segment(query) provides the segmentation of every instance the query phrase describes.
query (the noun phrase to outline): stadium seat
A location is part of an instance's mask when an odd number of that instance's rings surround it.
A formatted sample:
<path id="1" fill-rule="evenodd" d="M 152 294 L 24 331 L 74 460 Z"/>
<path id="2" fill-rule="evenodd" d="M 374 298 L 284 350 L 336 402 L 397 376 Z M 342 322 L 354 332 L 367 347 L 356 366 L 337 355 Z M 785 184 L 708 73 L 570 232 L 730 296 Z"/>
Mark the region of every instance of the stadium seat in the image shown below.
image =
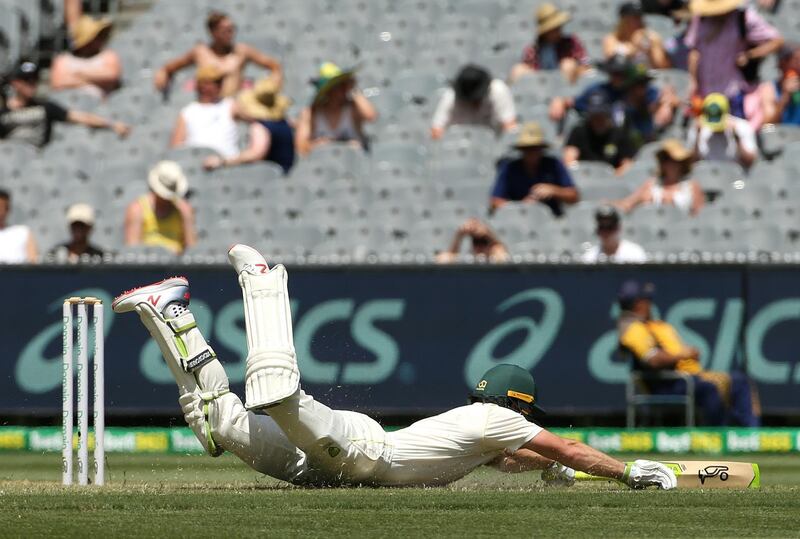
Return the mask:
<path id="1" fill-rule="evenodd" d="M 118 26 L 110 46 L 122 55 L 126 84 L 103 102 L 74 90 L 50 94 L 75 109 L 91 110 L 135 125 L 131 136 L 122 142 L 113 133 L 60 124 L 54 130 L 53 142 L 42 151 L 12 143 L 0 143 L 0 173 L 29 217 L 47 208 L 42 228 L 63 231 L 63 205 L 79 198 L 101 205 L 106 200 L 107 212 L 97 224 L 102 239 L 119 243 L 122 235 L 111 233 L 130 200 L 145 192 L 147 172 L 159 158 L 175 158 L 189 175 L 193 203 L 205 235 L 197 254 L 213 252 L 232 234 L 271 245 L 287 256 L 310 254 L 318 245 L 289 246 L 290 235 L 267 237 L 276 221 L 285 229 L 302 228 L 305 240 L 318 243 L 320 256 L 429 255 L 447 245 L 456 227 L 470 216 L 485 218 L 497 158 L 511 156 L 515 133 L 496 137 L 492 129 L 453 125 L 439 141 L 430 141 L 430 119 L 443 89 L 466 61 L 485 66 L 495 77 L 504 78 L 534 36 L 533 5 L 504 0 L 409 0 L 408 2 L 372 2 L 367 0 L 248 1 L 246 0 L 159 1 Z M 278 167 L 265 162 L 206 173 L 201 166 L 208 149 L 165 150 L 179 107 L 195 99 L 182 85 L 194 76 L 194 69 L 185 69 L 175 75 L 169 102 L 152 89 L 153 70 L 200 40 L 206 41 L 207 33 L 203 20 L 210 8 L 232 12 L 238 28 L 238 39 L 282 60 L 285 67 L 285 91 L 294 101 L 292 115 L 307 104 L 315 91 L 309 83 L 323 60 L 332 60 L 345 67 L 358 66 L 359 85 L 380 111 L 379 121 L 364 127 L 371 137 L 371 152 L 336 143 L 316 149 L 301 159 L 287 178 Z M 712 201 L 695 220 L 671 209 L 639 208 L 622 218 L 626 236 L 653 249 L 752 250 L 746 241 L 763 239 L 767 247 L 783 249 L 775 239 L 781 234 L 789 249 L 797 229 L 800 184 L 794 181 L 800 169 L 791 157 L 800 149 L 800 128 L 766 125 L 761 131 L 761 145 L 768 159 L 761 160 L 746 174 L 734 164 L 698 162 L 693 173 Z M 622 199 L 653 175 L 659 141 L 643 146 L 633 166 L 622 178 L 604 163 L 581 163 L 573 173 L 584 202 L 567 209 L 565 218 L 556 220 L 544 205 L 508 205 L 488 221 L 504 230 L 513 245 L 521 245 L 535 253 L 576 253 L 592 238 L 596 205 L 602 200 Z M 606 76 L 595 69 L 571 86 L 558 72 L 538 72 L 522 78 L 512 88 L 520 121 L 539 120 L 557 153 L 559 145 L 555 126 L 548 119 L 547 103 L 555 95 L 573 96 Z M 7 1 L 9 17 L 1 17 L 0 34 L 18 36 L 8 44 L 21 52 L 30 45 L 30 33 L 55 36 L 63 20 L 62 1 Z M 563 0 L 557 5 L 574 13 L 567 31 L 577 32 L 595 58 L 599 56 L 602 37 L 614 27 L 618 4 L 614 0 Z M 688 75 L 681 70 L 655 70 L 658 84 L 671 84 L 682 97 L 688 87 Z M 648 24 L 668 38 L 673 26 L 668 18 L 647 16 Z M 265 71 L 249 64 L 244 72 L 245 79 L 259 79 Z M 374 227 L 375 233 L 355 233 L 352 239 L 342 234 Z M 24 186 L 14 186 L 19 178 L 28 180 Z M 779 22 L 790 30 L 796 22 Z M 775 71 L 774 59 L 764 69 Z M 37 198 L 54 199 L 37 205 Z"/>

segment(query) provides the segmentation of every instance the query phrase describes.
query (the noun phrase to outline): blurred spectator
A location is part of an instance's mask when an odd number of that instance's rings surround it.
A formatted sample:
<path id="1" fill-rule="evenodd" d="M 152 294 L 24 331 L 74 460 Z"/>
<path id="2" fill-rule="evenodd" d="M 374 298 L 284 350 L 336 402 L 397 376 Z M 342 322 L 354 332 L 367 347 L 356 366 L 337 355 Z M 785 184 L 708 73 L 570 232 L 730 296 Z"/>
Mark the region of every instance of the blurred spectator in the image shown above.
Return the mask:
<path id="1" fill-rule="evenodd" d="M 758 7 L 761 11 L 775 14 L 779 10 L 782 0 L 757 0 L 756 3 Z"/>
<path id="2" fill-rule="evenodd" d="M 549 107 L 550 118 L 555 122 L 560 122 L 564 120 L 568 111 L 573 108 L 580 113 L 585 113 L 589 97 L 598 93 L 603 93 L 611 104 L 614 111 L 614 122 L 619 125 L 624 124 L 625 108 L 624 98 L 627 74 L 633 64 L 622 56 L 615 56 L 601 63 L 598 67 L 608 75 L 608 80 L 592 84 L 585 89 L 581 94 L 574 98 L 558 96 L 552 98 Z"/>
<path id="3" fill-rule="evenodd" d="M 729 110 L 729 102 L 723 94 L 714 93 L 707 96 L 703 102 L 701 114 L 690 129 L 688 135 L 688 144 L 694 150 L 696 158 L 713 161 L 735 161 L 745 168 L 749 168 L 756 159 L 758 149 L 754 130 L 746 120 L 732 115 Z"/>
<path id="4" fill-rule="evenodd" d="M 523 124 L 514 147 L 522 153 L 521 157 L 500 163 L 491 197 L 490 208 L 492 212 L 510 201 L 521 201 L 529 203 L 539 202 L 548 206 L 556 217 L 563 215 L 563 204 L 575 204 L 579 199 L 579 193 L 569 173 L 561 162 L 557 158 L 544 154 L 549 145 L 545 140 L 540 125 L 534 121 Z"/>
<path id="5" fill-rule="evenodd" d="M 122 68 L 121 59 L 115 51 L 106 48 L 112 28 L 112 22 L 107 19 L 98 20 L 83 15 L 70 30 L 72 51 L 59 54 L 51 61 L 50 82 L 52 89 L 57 90 L 75 88 L 79 88 L 99 97 L 104 97 L 121 86 Z"/>
<path id="6" fill-rule="evenodd" d="M 198 68 L 196 75 L 197 100 L 182 109 L 175 124 L 170 143 L 170 147 L 204 147 L 212 149 L 224 158 L 231 159 L 239 154 L 239 138 L 236 120 L 235 101 L 231 98 L 223 98 L 221 94 L 223 73 L 211 65 Z"/>
<path id="7" fill-rule="evenodd" d="M 575 35 L 563 33 L 563 27 L 570 19 L 570 14 L 565 11 L 561 11 L 553 4 L 545 3 L 538 8 L 535 14 L 537 25 L 537 32 L 535 41 L 524 49 L 521 63 L 515 64 L 510 72 L 509 79 L 512 84 L 527 73 L 539 70 L 560 70 L 566 80 L 573 82 L 590 67 L 590 58 L 580 40 Z"/>
<path id="8" fill-rule="evenodd" d="M 643 0 L 640 2 L 643 13 L 648 14 L 661 15 L 676 18 L 676 12 L 687 10 L 687 0 Z"/>
<path id="9" fill-rule="evenodd" d="M 658 176 L 647 180 L 633 193 L 617 204 L 626 213 L 641 205 L 668 206 L 674 206 L 691 215 L 695 215 L 705 206 L 705 197 L 699 183 L 689 177 L 692 169 L 693 155 L 691 151 L 685 148 L 681 142 L 676 139 L 665 140 L 656 156 L 658 163 Z"/>
<path id="10" fill-rule="evenodd" d="M 233 158 L 226 158 L 216 155 L 210 156 L 204 160 L 204 168 L 210 169 L 263 160 L 275 162 L 288 174 L 295 161 L 294 132 L 285 116 L 291 101 L 281 93 L 278 82 L 272 77 L 259 81 L 252 90 L 243 91 L 238 98 L 236 110 L 240 116 L 251 120 L 249 148 Z"/>
<path id="11" fill-rule="evenodd" d="M 354 70 L 344 70 L 329 61 L 320 66 L 318 77 L 311 81 L 316 90 L 312 105 L 303 109 L 298 120 L 295 145 L 300 155 L 305 155 L 318 146 L 334 142 L 348 142 L 366 149 L 367 140 L 363 132 L 363 124 L 376 121 L 378 115 L 373 105 L 357 88 Z"/>
<path id="12" fill-rule="evenodd" d="M 620 215 L 612 205 L 605 205 L 598 208 L 595 214 L 596 228 L 596 234 L 600 242 L 589 248 L 582 257 L 584 263 L 595 263 L 605 261 L 615 263 L 645 263 L 647 258 L 645 251 L 640 245 L 621 237 Z"/>
<path id="13" fill-rule="evenodd" d="M 468 237 L 471 241 L 471 247 L 470 254 L 476 257 L 484 257 L 490 262 L 506 262 L 509 258 L 509 254 L 505 246 L 491 229 L 484 223 L 473 217 L 460 226 L 454 237 L 449 250 L 439 253 L 436 258 L 436 263 L 447 263 L 454 262 L 458 258 L 463 240 Z"/>
<path id="14" fill-rule="evenodd" d="M 53 122 L 66 122 L 96 128 L 112 130 L 121 137 L 126 137 L 130 130 L 129 126 L 120 122 L 113 122 L 102 117 L 91 113 L 66 109 L 52 101 L 36 97 L 39 74 L 39 68 L 37 64 L 23 59 L 14 69 L 9 77 L 13 94 L 7 98 L 5 106 L 0 112 L 0 139 L 12 140 L 25 142 L 41 148 L 50 142 Z"/>
<path id="15" fill-rule="evenodd" d="M 631 132 L 627 126 L 615 126 L 612 117 L 612 107 L 604 94 L 598 92 L 589 97 L 584 118 L 568 135 L 563 154 L 564 163 L 569 167 L 574 165 L 579 161 L 596 161 L 605 162 L 613 166 L 618 174 L 622 174 L 630 165 L 636 153 L 636 145 Z"/>
<path id="16" fill-rule="evenodd" d="M 800 45 L 792 43 L 781 48 L 779 55 L 779 65 L 781 72 L 780 78 L 769 84 L 766 90 L 768 105 L 765 112 L 767 123 L 780 123 L 794 125 L 800 125 Z"/>
<path id="17" fill-rule="evenodd" d="M 51 249 L 49 255 L 56 262 L 78 263 L 82 257 L 90 257 L 95 260 L 101 259 L 104 253 L 101 249 L 89 242 L 95 221 L 95 212 L 93 207 L 87 204 L 79 203 L 71 206 L 68 210 L 66 216 L 70 232 L 70 241 L 58 245 Z"/>
<path id="18" fill-rule="evenodd" d="M 480 125 L 492 128 L 497 133 L 507 132 L 516 128 L 516 112 L 511 91 L 502 80 L 492 78 L 489 72 L 479 66 L 468 64 L 461 69 L 451 87 L 443 93 L 433 117 L 431 133 L 431 138 L 440 139 L 448 127 L 456 124 Z"/>
<path id="19" fill-rule="evenodd" d="M 64 18 L 65 27 L 70 31 L 76 24 L 83 14 L 83 9 L 82 0 L 63 0 Z"/>
<path id="20" fill-rule="evenodd" d="M 696 403 L 703 412 L 705 423 L 711 425 L 727 425 L 731 418 L 738 426 L 755 427 L 760 425 L 758 400 L 745 375 L 739 372 L 724 373 L 703 370 L 698 349 L 685 344 L 674 327 L 665 321 L 654 319 L 652 315 L 652 299 L 656 290 L 651 283 L 640 283 L 636 281 L 626 281 L 619 290 L 618 299 L 621 311 L 618 320 L 618 331 L 620 348 L 632 356 L 634 369 L 645 371 L 675 371 L 685 373 L 694 378 Z M 685 394 L 686 382 L 680 378 L 648 382 L 648 390 L 655 394 Z"/>
<path id="21" fill-rule="evenodd" d="M 125 217 L 125 245 L 146 245 L 162 247 L 177 254 L 181 253 L 196 243 L 194 219 L 194 212 L 191 206 L 184 198 L 188 190 L 188 181 L 178 164 L 172 161 L 160 161 L 150 172 L 148 177 L 149 193 L 140 197 L 128 206 Z"/>
<path id="22" fill-rule="evenodd" d="M 239 132 L 236 124 L 237 120 L 253 120 L 242 113 L 238 102 L 231 98 L 224 98 L 221 94 L 223 74 L 212 66 L 204 66 L 197 70 L 196 78 L 197 100 L 182 109 L 174 127 L 170 143 L 170 147 L 199 147 L 212 149 L 219 154 L 206 157 L 203 163 L 205 168 L 210 170 L 225 166 L 234 166 L 264 160 L 269 150 L 271 141 L 269 131 L 260 123 L 251 121 L 248 128 L 249 140 L 247 148 L 239 152 Z M 281 106 L 285 113 L 286 103 L 281 99 Z"/>
<path id="23" fill-rule="evenodd" d="M 603 62 L 598 67 L 608 75 L 608 80 L 590 85 L 578 97 L 554 97 L 551 101 L 549 111 L 551 119 L 556 122 L 563 121 L 570 108 L 582 114 L 586 111 L 590 96 L 602 94 L 610 104 L 612 112 L 612 117 L 615 125 L 621 126 L 625 124 L 629 106 L 626 99 L 632 84 L 641 82 L 636 79 L 643 70 L 637 64 L 633 64 L 625 57 L 618 55 Z M 644 88 L 647 108 L 655 111 L 661 109 L 664 100 L 671 105 L 672 100 L 668 98 L 669 94 L 662 92 L 648 81 Z"/>
<path id="24" fill-rule="evenodd" d="M 656 32 L 645 27 L 642 9 L 638 2 L 626 2 L 620 5 L 618 13 L 619 19 L 615 31 L 606 35 L 603 41 L 603 49 L 605 58 L 611 58 L 615 56 L 622 56 L 634 63 L 640 63 L 656 69 L 671 67 L 664 49 L 661 38 Z"/>
<path id="25" fill-rule="evenodd" d="M 762 59 L 779 49 L 783 42 L 778 31 L 764 20 L 753 7 L 744 6 L 745 0 L 694 0 L 689 4 L 693 15 L 685 40 L 691 51 L 689 55 L 689 72 L 692 78 L 691 94 L 703 98 L 712 93 L 721 93 L 729 99 L 731 114 L 744 118 L 760 113 L 761 99 L 759 95 L 748 95 L 755 89 L 758 79 L 758 68 Z"/>
<path id="26" fill-rule="evenodd" d="M 11 194 L 7 191 L 0 188 L 0 264 L 13 264 L 34 263 L 38 262 L 38 251 L 36 241 L 29 227 L 24 225 L 9 225 L 8 220 L 11 209 Z"/>
<path id="27" fill-rule="evenodd" d="M 675 111 L 680 104 L 680 100 L 671 87 L 667 85 L 660 90 L 651 84 L 653 77 L 642 63 L 632 67 L 626 75 L 625 90 L 626 111 L 625 116 L 626 127 L 632 132 L 637 149 L 646 143 L 655 141 L 661 132 L 672 123 Z"/>
<path id="28" fill-rule="evenodd" d="M 278 61 L 249 45 L 235 42 L 236 26 L 227 14 L 213 10 L 207 17 L 206 24 L 211 37 L 211 44 L 199 43 L 181 56 L 168 62 L 155 72 L 154 83 L 159 91 L 165 92 L 173 75 L 178 71 L 191 65 L 195 65 L 199 68 L 212 67 L 223 74 L 222 96 L 232 96 L 238 92 L 242 85 L 243 72 L 247 64 L 251 62 L 271 71 L 271 75 L 282 81 L 282 68 Z"/>
<path id="29" fill-rule="evenodd" d="M 676 24 L 676 33 L 670 36 L 665 38 L 664 45 L 665 51 L 669 59 L 670 64 L 673 69 L 688 71 L 689 65 L 688 58 L 690 50 L 686 44 L 685 39 L 689 26 L 688 21 L 691 17 L 690 12 L 686 9 L 674 11 L 673 14 Z"/>

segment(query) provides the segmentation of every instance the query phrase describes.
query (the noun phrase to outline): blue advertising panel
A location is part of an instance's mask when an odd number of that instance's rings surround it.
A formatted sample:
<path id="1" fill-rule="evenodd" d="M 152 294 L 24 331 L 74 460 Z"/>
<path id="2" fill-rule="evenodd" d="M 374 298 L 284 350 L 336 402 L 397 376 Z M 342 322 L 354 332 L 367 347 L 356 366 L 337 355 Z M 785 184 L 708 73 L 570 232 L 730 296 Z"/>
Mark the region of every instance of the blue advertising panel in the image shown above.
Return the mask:
<path id="1" fill-rule="evenodd" d="M 305 389 L 330 405 L 365 411 L 399 414 L 429 413 L 463 403 L 470 388 L 484 371 L 497 362 L 511 362 L 533 371 L 540 389 L 540 403 L 552 413 L 621 412 L 628 366 L 616 356 L 615 297 L 619 285 L 628 277 L 652 281 L 658 288 L 656 302 L 660 316 L 675 325 L 688 344 L 700 349 L 705 368 L 726 371 L 748 362 L 751 376 L 758 382 L 765 410 L 800 409 L 796 393 L 800 373 L 796 349 L 800 293 L 789 272 L 760 270 L 750 273 L 745 267 L 705 268 L 665 267 L 627 268 L 551 267 L 489 268 L 290 268 L 290 284 L 295 342 Z M 157 348 L 135 314 L 115 315 L 109 310 L 112 297 L 124 289 L 163 278 L 173 270 L 116 268 L 78 269 L 7 269 L 0 272 L 0 292 L 6 300 L 0 331 L 5 353 L 0 360 L 0 411 L 7 413 L 59 413 L 61 400 L 61 305 L 65 297 L 93 295 L 105 300 L 106 397 L 108 413 L 128 414 L 179 413 L 175 386 Z M 228 268 L 186 269 L 192 291 L 192 308 L 202 330 L 225 365 L 235 391 L 242 396 L 246 345 L 241 295 L 234 273 Z"/>
<path id="2" fill-rule="evenodd" d="M 748 322 L 745 338 L 745 349 L 751 374 L 759 383 L 761 399 L 773 408 L 783 408 L 796 411 L 800 406 L 800 347 L 800 281 L 797 269 L 773 270 L 754 270 L 749 272 L 746 286 Z"/>

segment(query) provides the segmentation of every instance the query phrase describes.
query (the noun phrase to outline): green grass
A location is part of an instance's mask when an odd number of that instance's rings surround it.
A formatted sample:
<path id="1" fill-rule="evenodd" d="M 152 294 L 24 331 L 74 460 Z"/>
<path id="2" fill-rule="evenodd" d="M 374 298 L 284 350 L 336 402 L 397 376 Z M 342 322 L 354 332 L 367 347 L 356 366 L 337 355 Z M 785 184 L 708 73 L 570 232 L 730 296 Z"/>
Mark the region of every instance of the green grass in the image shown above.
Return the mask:
<path id="1" fill-rule="evenodd" d="M 538 480 L 538 474 L 505 475 L 484 468 L 447 488 L 423 489 L 298 489 L 254 473 L 233 457 L 141 455 L 108 455 L 108 487 L 68 488 L 60 486 L 60 456 L 0 453 L 0 537 L 77 536 L 129 536 L 188 537 L 208 539 L 212 537 L 386 536 L 457 537 L 504 536 L 569 538 L 587 536 L 634 537 L 800 537 L 800 456 L 754 456 L 762 469 L 762 489 L 758 491 L 632 491 L 610 483 L 579 484 L 570 489 L 547 489 Z"/>

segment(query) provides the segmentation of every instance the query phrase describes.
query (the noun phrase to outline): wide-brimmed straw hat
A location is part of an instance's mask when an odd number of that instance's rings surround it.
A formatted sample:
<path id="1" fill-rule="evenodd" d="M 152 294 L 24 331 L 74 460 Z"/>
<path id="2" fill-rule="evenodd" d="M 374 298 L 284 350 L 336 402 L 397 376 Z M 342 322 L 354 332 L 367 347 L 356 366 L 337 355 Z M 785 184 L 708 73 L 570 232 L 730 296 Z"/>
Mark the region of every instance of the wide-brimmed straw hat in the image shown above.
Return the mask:
<path id="1" fill-rule="evenodd" d="M 570 20 L 571 16 L 568 12 L 559 10 L 556 6 L 550 3 L 544 3 L 535 11 L 535 19 L 537 23 L 537 35 L 541 35 L 550 31 L 563 26 Z"/>
<path id="2" fill-rule="evenodd" d="M 249 117 L 264 120 L 279 120 L 284 118 L 287 111 L 291 104 L 291 100 L 280 92 L 280 84 L 272 77 L 268 77 L 257 82 L 253 88 L 242 92 L 239 97 L 239 104 L 244 114 Z"/>
<path id="3" fill-rule="evenodd" d="M 685 175 L 689 173 L 693 165 L 693 153 L 687 148 L 683 144 L 680 140 L 672 138 L 674 139 L 667 139 L 663 141 L 660 148 L 656 154 L 657 159 L 661 160 L 665 158 L 668 158 L 679 163 L 683 166 L 683 174 Z"/>
<path id="4" fill-rule="evenodd" d="M 691 14 L 705 17 L 723 15 L 739 8 L 745 3 L 745 0 L 691 0 L 689 6 Z"/>
<path id="5" fill-rule="evenodd" d="M 195 77 L 196 82 L 216 82 L 220 81 L 224 78 L 224 74 L 221 70 L 214 66 L 209 64 L 201 66 L 196 70 Z"/>
<path id="6" fill-rule="evenodd" d="M 159 197 L 163 199 L 173 201 L 184 198 L 188 190 L 188 181 L 179 164 L 173 161 L 159 161 L 148 174 L 148 184 L 152 191 Z"/>
<path id="7" fill-rule="evenodd" d="M 331 62 L 325 62 L 320 66 L 318 76 L 310 81 L 316 87 L 316 93 L 313 100 L 313 104 L 319 103 L 331 89 L 353 78 L 357 68 L 343 69 Z"/>
<path id="8" fill-rule="evenodd" d="M 541 148 L 548 147 L 549 143 L 545 139 L 543 131 L 539 123 L 534 121 L 523 123 L 518 136 L 513 146 L 514 148 L 519 149 L 541 147 Z"/>
<path id="9" fill-rule="evenodd" d="M 110 30 L 113 26 L 112 21 L 106 18 L 100 19 L 95 19 L 87 15 L 82 15 L 70 30 L 70 35 L 72 43 L 72 49 L 77 50 L 82 48 L 89 44 L 94 40 L 102 33 Z"/>

